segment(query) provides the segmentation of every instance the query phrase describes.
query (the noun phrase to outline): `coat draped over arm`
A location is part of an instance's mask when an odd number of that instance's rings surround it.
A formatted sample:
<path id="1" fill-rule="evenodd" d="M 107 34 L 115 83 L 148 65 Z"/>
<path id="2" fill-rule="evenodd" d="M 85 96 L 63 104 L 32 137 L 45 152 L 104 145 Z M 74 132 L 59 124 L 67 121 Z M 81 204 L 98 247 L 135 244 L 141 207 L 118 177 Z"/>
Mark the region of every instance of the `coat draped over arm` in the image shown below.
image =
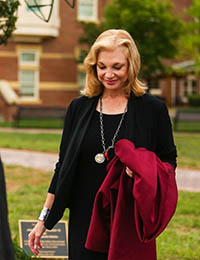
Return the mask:
<path id="1" fill-rule="evenodd" d="M 162 162 L 155 153 L 144 148 L 135 148 L 134 143 L 126 139 L 121 139 L 115 145 L 115 153 L 116 155 L 108 165 L 108 173 L 96 196 L 90 225 L 86 243 L 86 248 L 96 251 L 104 252 L 108 252 L 108 260 L 156 260 L 156 255 L 155 238 L 164 230 L 175 212 L 177 201 L 177 187 L 175 177 L 175 172 L 173 166 L 167 162 Z M 125 171 L 127 165 L 134 173 L 134 179 L 130 178 Z"/>

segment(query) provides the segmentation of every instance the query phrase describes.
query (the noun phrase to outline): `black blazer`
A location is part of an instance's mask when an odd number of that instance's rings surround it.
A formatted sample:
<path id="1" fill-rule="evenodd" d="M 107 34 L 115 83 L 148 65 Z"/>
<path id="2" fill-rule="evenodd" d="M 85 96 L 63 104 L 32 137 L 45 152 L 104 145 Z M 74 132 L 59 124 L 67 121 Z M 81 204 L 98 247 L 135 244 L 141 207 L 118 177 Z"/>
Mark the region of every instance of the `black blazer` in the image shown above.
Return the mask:
<path id="1" fill-rule="evenodd" d="M 3 166 L 0 157 L 0 259 L 3 260 L 13 260 L 15 259 L 14 254 L 10 231 L 8 220 L 8 213 L 7 202 L 6 193 L 5 180 Z"/>
<path id="2" fill-rule="evenodd" d="M 83 138 L 89 126 L 92 117 L 98 102 L 99 96 L 90 98 L 83 96 L 72 101 L 67 111 L 60 148 L 59 159 L 56 165 L 55 172 L 51 184 L 49 188 L 49 192 L 55 194 L 55 199 L 49 215 L 45 223 L 46 228 L 51 229 L 62 217 L 66 207 L 70 208 L 70 197 L 74 179 L 76 174 L 76 170 L 80 148 Z M 163 161 L 167 161 L 176 167 L 176 160 L 177 154 L 173 139 L 171 123 L 166 106 L 164 102 L 148 94 L 144 94 L 143 96 L 137 97 L 132 93 L 128 101 L 127 124 L 125 134 L 125 138 L 133 141 L 136 147 L 144 147 L 156 153 L 157 156 Z"/>

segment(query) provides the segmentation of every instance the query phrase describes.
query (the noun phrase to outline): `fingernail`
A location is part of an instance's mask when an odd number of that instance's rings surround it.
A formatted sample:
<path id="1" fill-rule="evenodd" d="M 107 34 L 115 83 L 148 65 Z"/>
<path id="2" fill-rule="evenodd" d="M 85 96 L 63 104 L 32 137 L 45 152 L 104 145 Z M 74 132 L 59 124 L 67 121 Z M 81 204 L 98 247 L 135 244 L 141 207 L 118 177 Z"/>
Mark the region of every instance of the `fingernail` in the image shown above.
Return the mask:
<path id="1" fill-rule="evenodd" d="M 34 245 L 34 249 L 37 250 L 38 249 L 37 245 Z"/>

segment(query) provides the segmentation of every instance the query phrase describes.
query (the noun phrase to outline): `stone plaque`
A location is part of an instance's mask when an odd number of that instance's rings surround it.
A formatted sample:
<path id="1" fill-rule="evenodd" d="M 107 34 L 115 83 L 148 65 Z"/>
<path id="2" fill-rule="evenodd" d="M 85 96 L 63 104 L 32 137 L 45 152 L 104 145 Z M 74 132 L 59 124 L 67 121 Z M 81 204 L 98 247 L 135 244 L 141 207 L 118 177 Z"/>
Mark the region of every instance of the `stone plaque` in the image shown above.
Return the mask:
<path id="1" fill-rule="evenodd" d="M 67 223 L 64 221 L 60 221 L 60 222 L 56 224 L 52 230 L 46 230 L 41 239 L 41 243 L 43 247 L 43 248 L 39 249 L 40 252 L 39 255 L 41 258 L 63 258 L 68 259 L 68 253 L 67 232 Z M 27 220 L 19 220 L 20 245 L 28 254 L 32 254 L 32 253 L 28 245 L 28 235 L 35 225 L 36 225 L 37 221 Z"/>

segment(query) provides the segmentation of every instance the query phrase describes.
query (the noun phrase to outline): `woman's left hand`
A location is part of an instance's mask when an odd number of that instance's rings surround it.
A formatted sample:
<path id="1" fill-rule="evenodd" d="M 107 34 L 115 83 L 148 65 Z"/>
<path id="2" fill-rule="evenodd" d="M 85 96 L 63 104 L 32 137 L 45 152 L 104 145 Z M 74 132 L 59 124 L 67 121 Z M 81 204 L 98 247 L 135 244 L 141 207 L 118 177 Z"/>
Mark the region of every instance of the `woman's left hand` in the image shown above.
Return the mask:
<path id="1" fill-rule="evenodd" d="M 129 177 L 134 178 L 134 174 L 135 175 L 127 166 L 126 168 L 126 172 Z"/>

